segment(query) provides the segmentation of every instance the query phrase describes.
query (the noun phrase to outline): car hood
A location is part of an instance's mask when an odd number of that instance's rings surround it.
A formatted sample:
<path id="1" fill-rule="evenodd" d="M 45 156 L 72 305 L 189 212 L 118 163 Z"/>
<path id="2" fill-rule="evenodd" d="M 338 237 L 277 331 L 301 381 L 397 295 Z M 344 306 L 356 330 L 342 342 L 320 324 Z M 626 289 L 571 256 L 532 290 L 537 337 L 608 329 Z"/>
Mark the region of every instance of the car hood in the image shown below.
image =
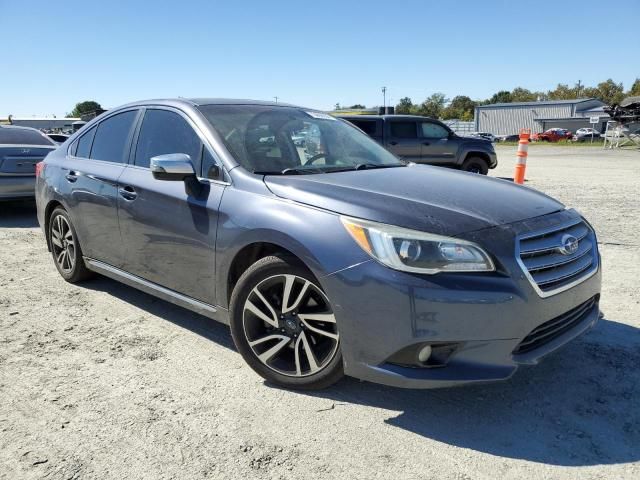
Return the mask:
<path id="1" fill-rule="evenodd" d="M 268 188 L 277 196 L 344 215 L 445 235 L 456 235 L 485 228 L 511 223 L 561 210 L 565 207 L 555 200 L 534 190 L 516 185 L 508 181 L 437 167 L 418 165 L 405 167 L 340 172 L 294 176 L 266 176 L 264 180 Z"/>

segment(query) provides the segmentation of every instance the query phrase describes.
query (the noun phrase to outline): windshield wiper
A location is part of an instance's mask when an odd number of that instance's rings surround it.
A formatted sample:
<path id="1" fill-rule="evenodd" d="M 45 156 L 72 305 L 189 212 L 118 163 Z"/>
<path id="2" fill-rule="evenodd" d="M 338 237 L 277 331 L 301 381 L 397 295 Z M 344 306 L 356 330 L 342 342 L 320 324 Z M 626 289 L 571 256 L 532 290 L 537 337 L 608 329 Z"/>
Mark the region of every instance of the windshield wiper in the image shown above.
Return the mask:
<path id="1" fill-rule="evenodd" d="M 324 173 L 328 173 L 361 170 L 386 168 L 403 167 L 408 165 L 404 163 L 386 164 L 360 163 L 360 164 L 348 166 L 327 166 L 314 168 L 296 167 L 290 167 L 280 171 L 253 171 L 254 174 L 265 175 L 298 175 Z"/>
<path id="2" fill-rule="evenodd" d="M 354 166 L 348 166 L 340 167 L 333 169 L 327 171 L 332 172 L 337 172 L 352 171 L 372 169 L 390 168 L 397 167 L 404 167 L 408 165 L 404 163 L 385 164 L 361 163 Z"/>
<path id="3" fill-rule="evenodd" d="M 320 170 L 304 168 L 294 167 L 290 167 L 280 171 L 262 171 L 254 170 L 253 173 L 260 175 L 291 175 L 310 174 Z"/>

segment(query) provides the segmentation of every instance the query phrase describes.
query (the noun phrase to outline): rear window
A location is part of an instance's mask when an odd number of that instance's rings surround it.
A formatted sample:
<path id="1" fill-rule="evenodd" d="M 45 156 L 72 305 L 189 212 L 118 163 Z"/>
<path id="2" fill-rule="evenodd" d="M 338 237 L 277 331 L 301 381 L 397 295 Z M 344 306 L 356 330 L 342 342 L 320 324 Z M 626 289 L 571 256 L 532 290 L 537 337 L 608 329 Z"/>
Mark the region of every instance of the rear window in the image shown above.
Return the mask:
<path id="1" fill-rule="evenodd" d="M 92 127 L 89 131 L 82 135 L 76 143 L 77 147 L 73 153 L 76 157 L 89 158 L 90 153 L 93 140 L 96 131 L 96 127 Z"/>
<path id="2" fill-rule="evenodd" d="M 416 122 L 408 121 L 390 121 L 390 133 L 392 137 L 399 138 L 417 138 L 417 133 Z"/>
<path id="3" fill-rule="evenodd" d="M 373 137 L 377 136 L 376 121 L 374 120 L 353 120 L 349 119 L 350 122 L 359 128 L 363 131 L 368 135 Z"/>
<path id="4" fill-rule="evenodd" d="M 50 146 L 55 145 L 50 139 L 36 130 L 17 128 L 0 128 L 0 144 L 23 145 L 43 145 Z"/>
<path id="5" fill-rule="evenodd" d="M 91 150 L 90 158 L 92 159 L 112 162 L 117 163 L 126 163 L 126 155 L 129 144 L 129 137 L 133 123 L 138 112 L 134 110 L 114 115 L 101 122 L 97 127 Z"/>

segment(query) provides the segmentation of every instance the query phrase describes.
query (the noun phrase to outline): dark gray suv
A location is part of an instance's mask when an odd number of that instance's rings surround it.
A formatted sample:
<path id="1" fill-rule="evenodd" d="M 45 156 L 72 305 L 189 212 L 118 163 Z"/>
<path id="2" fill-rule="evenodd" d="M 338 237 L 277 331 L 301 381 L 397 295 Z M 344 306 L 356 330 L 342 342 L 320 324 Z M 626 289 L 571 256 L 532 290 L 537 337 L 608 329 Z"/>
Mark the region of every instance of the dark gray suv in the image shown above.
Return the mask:
<path id="1" fill-rule="evenodd" d="M 45 159 L 38 171 L 36 194 L 39 220 L 58 272 L 69 282 L 82 281 L 96 272 L 230 325 L 235 345 L 248 364 L 268 381 L 293 388 L 322 388 L 338 380 L 344 373 L 366 380 L 404 387 L 433 387 L 509 378 L 519 365 L 531 364 L 593 326 L 599 317 L 600 263 L 594 230 L 577 212 L 536 191 L 504 181 L 461 172 L 402 162 L 352 125 L 318 111 L 288 105 L 239 100 L 183 99 L 138 102 L 116 108 L 91 121 Z"/>
<path id="2" fill-rule="evenodd" d="M 417 163 L 443 166 L 486 175 L 489 169 L 497 167 L 497 156 L 492 142 L 483 138 L 458 136 L 447 125 L 434 119 L 422 116 L 408 115 L 353 115 L 340 117 L 356 126 L 390 151 L 402 159 Z"/>

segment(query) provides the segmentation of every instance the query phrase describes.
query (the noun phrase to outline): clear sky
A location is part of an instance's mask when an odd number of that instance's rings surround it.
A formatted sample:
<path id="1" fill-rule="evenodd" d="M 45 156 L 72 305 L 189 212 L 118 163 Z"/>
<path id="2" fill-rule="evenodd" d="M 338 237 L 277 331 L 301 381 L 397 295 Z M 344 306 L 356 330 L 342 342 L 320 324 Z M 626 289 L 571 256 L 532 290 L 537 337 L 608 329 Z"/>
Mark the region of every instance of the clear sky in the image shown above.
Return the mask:
<path id="1" fill-rule="evenodd" d="M 196 96 L 272 99 L 323 109 L 359 103 L 369 106 L 382 104 L 381 87 L 387 85 L 392 104 L 407 95 L 417 103 L 436 91 L 451 97 L 461 93 L 476 99 L 485 98 L 500 90 L 520 86 L 534 90 L 548 90 L 560 83 L 593 85 L 610 77 L 628 87 L 640 73 L 640 0 L 629 0 L 618 3 L 586 0 L 562 2 L 373 0 L 272 0 L 76 1 L 0 0 L 0 116 L 65 115 L 79 101 L 92 99 L 109 108 L 134 100 L 157 97 Z"/>

